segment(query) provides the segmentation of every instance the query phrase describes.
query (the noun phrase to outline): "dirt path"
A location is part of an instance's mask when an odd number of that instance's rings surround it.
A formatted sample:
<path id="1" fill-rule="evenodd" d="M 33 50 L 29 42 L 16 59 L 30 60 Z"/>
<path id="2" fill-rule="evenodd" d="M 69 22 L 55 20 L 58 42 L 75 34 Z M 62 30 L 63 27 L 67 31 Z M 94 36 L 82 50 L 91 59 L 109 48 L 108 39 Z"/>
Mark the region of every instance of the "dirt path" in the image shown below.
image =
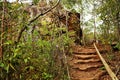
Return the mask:
<path id="1" fill-rule="evenodd" d="M 97 54 L 95 49 L 93 48 L 95 47 L 90 47 L 84 48 L 77 46 L 73 49 L 73 51 L 72 58 L 68 61 L 70 66 L 70 74 L 71 80 L 111 80 L 109 76 L 106 71 L 105 69 L 104 71 L 104 67 L 100 59 Z"/>

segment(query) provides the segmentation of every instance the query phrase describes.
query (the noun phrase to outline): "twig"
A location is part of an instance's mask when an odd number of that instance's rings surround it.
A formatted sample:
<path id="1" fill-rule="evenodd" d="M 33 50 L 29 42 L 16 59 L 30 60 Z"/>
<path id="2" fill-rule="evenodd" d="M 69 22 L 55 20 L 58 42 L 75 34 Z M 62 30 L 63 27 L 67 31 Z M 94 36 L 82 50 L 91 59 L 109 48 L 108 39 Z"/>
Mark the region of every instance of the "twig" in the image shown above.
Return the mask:
<path id="1" fill-rule="evenodd" d="M 120 72 L 120 67 L 118 67 L 116 73 L 115 71 L 115 75 L 118 75 L 119 70 Z"/>
<path id="2" fill-rule="evenodd" d="M 69 72 L 68 61 L 67 63 L 67 58 L 63 50 L 63 54 L 65 61 L 65 62 L 67 69 L 68 80 L 71 80 Z"/>
<path id="3" fill-rule="evenodd" d="M 120 72 L 120 67 L 119 64 L 115 73 L 115 75 L 118 75 L 119 70 Z"/>

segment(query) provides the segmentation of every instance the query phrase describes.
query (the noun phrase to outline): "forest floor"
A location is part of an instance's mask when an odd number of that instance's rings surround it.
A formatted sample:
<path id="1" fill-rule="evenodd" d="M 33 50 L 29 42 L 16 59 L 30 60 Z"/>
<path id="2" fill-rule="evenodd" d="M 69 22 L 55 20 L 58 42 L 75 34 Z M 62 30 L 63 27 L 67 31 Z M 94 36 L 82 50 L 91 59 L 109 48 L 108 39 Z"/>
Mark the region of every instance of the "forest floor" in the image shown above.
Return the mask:
<path id="1" fill-rule="evenodd" d="M 69 55 L 68 61 L 69 67 L 70 65 L 69 71 L 70 69 L 70 74 L 71 80 L 111 80 L 111 79 L 106 70 L 105 69 L 105 68 L 96 52 L 96 51 L 93 45 L 85 47 L 82 47 L 78 45 L 77 45 L 73 47 L 73 53 L 70 57 Z M 120 80 L 120 52 L 116 51 L 118 52 L 111 52 L 110 54 L 110 48 L 108 46 L 98 45 L 97 46 L 101 54 L 109 65 L 113 71 L 117 76 Z"/>

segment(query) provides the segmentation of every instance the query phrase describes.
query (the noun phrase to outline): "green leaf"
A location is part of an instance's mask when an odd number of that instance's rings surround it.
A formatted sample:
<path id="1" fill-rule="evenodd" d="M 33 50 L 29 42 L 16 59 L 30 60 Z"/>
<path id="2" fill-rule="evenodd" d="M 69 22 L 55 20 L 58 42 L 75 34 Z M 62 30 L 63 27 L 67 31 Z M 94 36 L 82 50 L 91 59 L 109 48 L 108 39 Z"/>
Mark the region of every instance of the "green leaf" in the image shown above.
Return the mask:
<path id="1" fill-rule="evenodd" d="M 28 61 L 28 59 L 24 59 L 24 62 L 27 63 Z"/>
<path id="2" fill-rule="evenodd" d="M 4 63 L 0 63 L 0 67 L 3 67 L 1 68 L 5 67 Z"/>
<path id="3" fill-rule="evenodd" d="M 8 74 L 9 70 L 9 63 L 5 68 L 5 69 L 7 72 Z"/>
<path id="4" fill-rule="evenodd" d="M 3 44 L 8 45 L 12 44 L 12 42 L 13 41 L 9 40 Z"/>
<path id="5" fill-rule="evenodd" d="M 21 49 L 18 48 L 13 51 L 14 52 L 14 56 L 12 57 L 16 57 L 16 55 L 17 55 L 19 50 Z"/>
<path id="6" fill-rule="evenodd" d="M 32 66 L 30 66 L 30 70 L 33 70 L 35 68 Z"/>
<path id="7" fill-rule="evenodd" d="M 104 70 L 105 70 L 105 67 L 104 66 L 99 69 Z"/>

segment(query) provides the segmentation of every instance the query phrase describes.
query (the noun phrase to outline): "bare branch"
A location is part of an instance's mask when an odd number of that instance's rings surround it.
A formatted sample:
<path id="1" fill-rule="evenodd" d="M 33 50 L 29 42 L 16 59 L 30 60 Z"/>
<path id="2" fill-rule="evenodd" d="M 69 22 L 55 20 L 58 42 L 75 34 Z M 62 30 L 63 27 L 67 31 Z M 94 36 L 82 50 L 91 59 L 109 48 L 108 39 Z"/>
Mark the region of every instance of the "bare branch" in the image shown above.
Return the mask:
<path id="1" fill-rule="evenodd" d="M 30 20 L 28 25 L 29 25 L 41 16 L 42 16 L 49 12 L 57 6 L 60 2 L 60 0 L 58 0 L 58 1 L 55 6 L 54 6 L 43 13 L 38 14 L 36 17 L 31 20 Z"/>
<path id="2" fill-rule="evenodd" d="M 56 7 L 57 7 L 57 6 L 60 2 L 60 0 L 58 0 L 58 1 L 54 6 L 43 13 L 38 14 L 38 15 L 29 21 L 28 24 L 23 27 L 20 31 L 18 35 L 16 43 L 18 43 L 19 42 L 23 32 L 27 29 L 27 25 L 28 26 L 36 20 L 41 16 L 42 16 L 49 12 Z"/>

